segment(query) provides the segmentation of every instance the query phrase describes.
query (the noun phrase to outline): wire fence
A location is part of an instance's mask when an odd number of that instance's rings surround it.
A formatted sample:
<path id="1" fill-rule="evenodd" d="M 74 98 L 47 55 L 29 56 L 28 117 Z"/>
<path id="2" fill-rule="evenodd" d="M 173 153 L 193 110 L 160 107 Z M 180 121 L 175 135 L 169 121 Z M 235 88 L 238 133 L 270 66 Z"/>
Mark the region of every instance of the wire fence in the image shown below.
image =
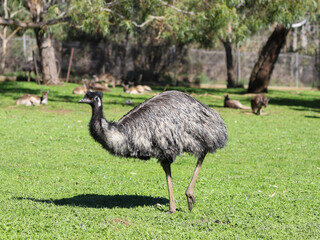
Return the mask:
<path id="1" fill-rule="evenodd" d="M 320 85 L 319 72 L 319 55 L 312 56 L 302 55 L 298 53 L 281 53 L 278 58 L 277 62 L 273 71 L 270 85 L 279 86 L 302 87 L 315 87 Z M 210 82 L 217 83 L 223 83 L 226 79 L 226 56 L 224 51 L 215 51 L 194 49 L 190 49 L 189 54 L 189 58 L 191 69 L 191 74 L 195 75 L 199 73 L 199 71 L 205 74 L 210 80 Z M 238 83 L 241 84 L 247 85 L 253 68 L 258 58 L 258 53 L 234 51 L 233 55 L 234 59 L 234 66 Z"/>
<path id="2" fill-rule="evenodd" d="M 128 74 L 135 71 L 139 64 L 140 70 L 144 67 L 148 68 L 148 71 L 165 71 L 170 72 L 177 81 L 186 81 L 190 83 L 196 82 L 210 84 L 226 84 L 226 65 L 225 52 L 223 51 L 196 49 L 186 49 L 178 51 L 175 47 L 167 46 L 158 53 L 149 49 L 144 52 L 153 56 L 144 56 L 143 58 L 135 53 L 132 46 L 126 46 L 104 43 L 65 42 L 53 41 L 57 59 L 61 67 L 60 77 L 65 78 L 67 74 L 71 49 L 74 48 L 74 54 L 71 71 L 71 75 L 75 76 L 79 81 L 83 78 L 90 78 L 95 74 L 106 72 L 112 73 L 116 78 L 121 79 L 128 78 Z M 314 56 L 302 55 L 298 53 L 281 53 L 273 71 L 270 85 L 278 86 L 299 87 L 316 87 L 320 86 L 320 49 Z M 22 71 L 23 64 L 28 60 L 32 59 L 32 52 L 37 50 L 36 40 L 24 36 L 21 38 L 15 38 L 10 41 L 7 47 L 6 66 L 6 72 L 17 72 Z M 249 80 L 252 69 L 258 58 L 258 53 L 254 52 L 246 52 L 234 51 L 233 55 L 236 74 L 238 83 L 247 85 Z M 148 76 L 148 82 L 154 82 L 154 85 L 162 79 L 153 79 L 152 75 Z M 147 71 L 140 71 L 140 75 L 147 75 Z M 0 49 L 0 57 L 2 53 Z"/>

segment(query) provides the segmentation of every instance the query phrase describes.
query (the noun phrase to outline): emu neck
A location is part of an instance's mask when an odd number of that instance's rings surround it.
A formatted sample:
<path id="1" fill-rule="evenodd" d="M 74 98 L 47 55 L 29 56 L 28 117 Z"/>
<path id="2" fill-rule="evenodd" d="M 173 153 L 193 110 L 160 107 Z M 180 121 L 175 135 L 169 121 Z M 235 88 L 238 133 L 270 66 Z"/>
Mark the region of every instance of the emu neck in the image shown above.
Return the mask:
<path id="1" fill-rule="evenodd" d="M 96 121 L 101 119 L 104 118 L 103 112 L 103 108 L 101 104 L 101 106 L 95 105 L 93 105 L 92 108 L 92 116 L 91 121 Z"/>
<path id="2" fill-rule="evenodd" d="M 103 110 L 102 106 L 94 105 L 92 105 L 92 115 L 91 120 L 89 124 L 89 128 L 91 136 L 97 141 L 103 145 L 105 144 L 103 140 L 103 134 L 102 121 L 100 121 L 104 118 L 103 115 Z"/>
<path id="3" fill-rule="evenodd" d="M 122 135 L 119 131 L 117 127 L 112 123 L 110 123 L 104 118 L 103 113 L 102 106 L 92 106 L 92 117 L 89 126 L 91 136 L 98 142 L 107 150 L 113 154 L 120 155 L 121 155 L 124 150 L 119 148 L 119 146 L 124 146 L 124 140 Z"/>

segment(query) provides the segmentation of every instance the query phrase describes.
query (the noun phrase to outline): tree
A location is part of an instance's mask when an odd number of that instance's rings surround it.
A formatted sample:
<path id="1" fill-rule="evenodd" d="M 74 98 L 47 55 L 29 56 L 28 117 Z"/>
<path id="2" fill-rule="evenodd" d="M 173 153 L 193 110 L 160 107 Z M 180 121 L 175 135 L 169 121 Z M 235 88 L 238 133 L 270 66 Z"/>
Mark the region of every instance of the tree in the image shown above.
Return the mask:
<path id="1" fill-rule="evenodd" d="M 240 1 L 175 1 L 173 6 L 162 0 L 158 1 L 167 8 L 165 20 L 169 23 L 168 33 L 174 35 L 180 41 L 189 43 L 190 42 L 196 42 L 205 47 L 212 47 L 216 41 L 220 40 L 223 44 L 226 54 L 227 83 L 227 87 L 236 87 L 236 80 L 233 63 L 232 48 L 232 43 L 236 41 L 236 32 L 240 32 L 244 29 L 238 27 L 232 28 L 238 24 L 238 16 L 236 12 L 236 9 Z"/>
<path id="2" fill-rule="evenodd" d="M 110 33 L 110 25 L 123 30 L 126 36 L 126 32 L 144 28 L 152 22 L 157 21 L 158 17 L 152 15 L 154 3 L 146 4 L 140 9 L 134 9 L 137 1 L 132 1 L 122 0 L 110 2 L 102 0 L 91 1 L 85 0 L 72 0 L 68 1 L 62 0 L 23 0 L 24 6 L 30 14 L 30 18 L 26 17 L 21 21 L 14 17 L 10 18 L 10 16 L 0 17 L 0 25 L 5 26 L 10 26 L 23 29 L 28 28 L 33 28 L 35 33 L 42 64 L 43 82 L 46 84 L 59 84 L 54 50 L 51 41 L 51 34 L 48 27 L 66 22 L 70 22 L 72 26 L 76 28 L 92 34 L 97 34 L 105 36 Z M 134 14 L 138 15 L 142 12 L 146 12 L 136 18 Z"/>
<path id="3" fill-rule="evenodd" d="M 0 72 L 4 72 L 5 68 L 6 57 L 7 53 L 7 45 L 8 43 L 11 39 L 21 28 L 19 27 L 15 27 L 7 37 L 8 30 L 8 26 L 3 26 L 2 28 L 2 32 L 0 32 L 0 37 L 2 41 L 2 55 L 0 65 Z M 21 8 L 16 11 L 10 11 L 9 7 L 8 6 L 8 2 L 9 1 L 5 0 L 3 2 L 3 7 L 4 17 L 7 18 L 12 18 L 17 14 L 23 10 L 23 8 L 19 7 Z"/>
<path id="4" fill-rule="evenodd" d="M 50 34 L 46 26 L 42 27 L 38 27 L 34 28 L 35 36 L 36 34 L 36 39 L 39 50 L 41 60 L 41 64 L 43 76 L 43 84 L 59 84 L 59 80 L 54 49 L 52 45 L 51 40 Z M 38 23 L 44 21 L 46 18 L 46 14 L 50 6 L 48 3 L 37 0 L 29 0 L 25 2 L 25 6 L 31 14 L 33 23 Z"/>
<path id="5" fill-rule="evenodd" d="M 293 23 L 309 18 L 311 19 L 319 14 L 319 7 L 315 1 L 309 0 L 305 1 L 299 0 L 300 1 L 283 0 L 279 1 L 275 0 L 261 2 L 254 6 L 264 13 L 262 19 L 262 25 L 273 24 L 277 25 L 260 52 L 259 57 L 252 71 L 249 83 L 248 92 L 256 93 L 267 92 L 273 69 L 281 50 L 285 43 L 288 34 Z"/>
<path id="6" fill-rule="evenodd" d="M 282 25 L 277 25 L 260 53 L 259 58 L 254 67 L 251 74 L 248 88 L 248 92 L 254 93 L 267 92 L 267 90 L 273 69 L 278 57 L 280 52 L 282 48 L 285 43 L 287 35 L 290 30 Z"/>
<path id="7" fill-rule="evenodd" d="M 68 21 L 72 18 L 67 16 L 65 17 L 60 17 L 60 18 L 56 16 L 49 20 L 47 18 L 48 15 L 55 15 L 50 12 L 50 8 L 57 10 L 56 1 L 52 0 L 27 0 L 23 1 L 25 10 L 29 11 L 31 18 L 31 22 L 27 17 L 22 21 L 17 20 L 14 15 L 8 16 L 6 14 L 4 18 L 0 17 L 0 25 L 7 27 L 7 26 L 11 26 L 20 29 L 33 28 L 35 32 L 37 42 L 41 61 L 43 78 L 43 84 L 58 84 L 60 83 L 57 70 L 56 61 L 54 50 L 51 41 L 50 33 L 48 30 L 48 26 L 57 24 Z M 65 4 L 61 4 L 58 6 L 65 6 Z M 62 12 L 61 16 L 65 15 Z"/>

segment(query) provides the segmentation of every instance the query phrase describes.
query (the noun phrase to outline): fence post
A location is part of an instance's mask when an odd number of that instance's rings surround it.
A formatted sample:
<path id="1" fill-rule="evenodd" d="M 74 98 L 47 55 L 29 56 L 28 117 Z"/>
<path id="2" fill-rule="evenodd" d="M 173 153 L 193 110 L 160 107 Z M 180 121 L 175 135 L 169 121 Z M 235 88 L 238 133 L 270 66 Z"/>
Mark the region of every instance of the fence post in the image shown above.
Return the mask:
<path id="1" fill-rule="evenodd" d="M 240 84 L 241 74 L 241 68 L 240 57 L 240 53 L 239 44 L 237 44 L 237 58 L 238 62 L 237 69 L 237 82 L 238 86 Z"/>
<path id="2" fill-rule="evenodd" d="M 174 45 L 173 44 L 172 49 L 173 64 L 174 74 L 173 85 L 176 86 L 177 84 L 177 78 L 176 73 L 177 75 L 176 66 L 176 46 Z"/>
<path id="3" fill-rule="evenodd" d="M 300 53 L 296 52 L 295 57 L 295 74 L 296 86 L 298 89 L 299 85 L 299 54 Z"/>
<path id="4" fill-rule="evenodd" d="M 27 35 L 23 34 L 23 46 L 24 58 L 26 58 L 26 36 Z"/>
<path id="5" fill-rule="evenodd" d="M 66 83 L 68 83 L 70 73 L 72 62 L 73 55 L 74 51 L 74 49 L 72 46 L 71 53 L 69 63 L 68 70 L 67 74 Z"/>

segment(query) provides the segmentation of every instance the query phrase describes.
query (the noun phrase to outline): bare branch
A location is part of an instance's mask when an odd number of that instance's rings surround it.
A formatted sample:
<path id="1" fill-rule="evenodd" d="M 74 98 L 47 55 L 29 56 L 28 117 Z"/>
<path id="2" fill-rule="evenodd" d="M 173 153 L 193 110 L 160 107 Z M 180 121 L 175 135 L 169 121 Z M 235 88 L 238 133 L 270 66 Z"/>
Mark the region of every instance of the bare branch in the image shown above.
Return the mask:
<path id="1" fill-rule="evenodd" d="M 149 19 L 148 19 L 144 22 L 141 24 L 137 24 L 136 22 L 132 21 L 132 24 L 136 27 L 142 28 L 149 23 L 154 20 L 163 20 L 166 18 L 162 16 L 149 16 Z"/>
<path id="2" fill-rule="evenodd" d="M 25 8 L 23 8 L 19 9 L 19 10 L 14 12 L 10 14 L 10 18 L 12 18 L 17 14 L 25 10 Z"/>
<path id="3" fill-rule="evenodd" d="M 126 18 L 122 15 L 108 8 L 103 9 L 107 12 L 109 12 L 115 14 L 122 19 L 124 19 Z"/>
<path id="4" fill-rule="evenodd" d="M 8 11 L 7 0 L 4 0 L 3 6 L 5 14 L 5 17 L 8 17 Z"/>
<path id="5" fill-rule="evenodd" d="M 15 26 L 23 28 L 37 28 L 47 26 L 49 26 L 65 22 L 69 22 L 71 19 L 71 17 L 67 16 L 68 17 L 59 18 L 41 22 L 22 22 L 17 20 L 11 19 L 7 19 L 0 17 L 0 25 L 5 26 Z"/>
<path id="6" fill-rule="evenodd" d="M 114 5 L 118 4 L 118 1 L 115 0 L 115 1 L 107 3 L 106 4 L 107 7 L 110 7 Z"/>
<path id="7" fill-rule="evenodd" d="M 143 28 L 145 26 L 150 22 L 154 20 L 163 20 L 166 18 L 162 16 L 154 16 L 150 15 L 148 19 L 144 22 L 140 24 L 136 23 L 138 22 L 132 21 L 132 24 L 136 27 Z M 108 8 L 105 8 L 104 10 L 111 13 L 116 14 L 119 18 L 123 19 L 127 19 L 124 16 L 119 13 L 116 12 Z"/>
<path id="8" fill-rule="evenodd" d="M 7 41 L 9 41 L 21 28 L 22 27 L 18 27 L 7 37 Z"/>
<path id="9" fill-rule="evenodd" d="M 178 8 L 165 2 L 162 0 L 158 0 L 160 3 L 175 10 L 176 11 L 181 12 L 179 13 L 190 15 L 195 16 L 195 13 L 193 12 L 186 11 Z"/>
<path id="10" fill-rule="evenodd" d="M 302 26 L 307 22 L 305 18 L 304 20 L 298 23 L 291 24 L 291 28 L 298 28 Z"/>

